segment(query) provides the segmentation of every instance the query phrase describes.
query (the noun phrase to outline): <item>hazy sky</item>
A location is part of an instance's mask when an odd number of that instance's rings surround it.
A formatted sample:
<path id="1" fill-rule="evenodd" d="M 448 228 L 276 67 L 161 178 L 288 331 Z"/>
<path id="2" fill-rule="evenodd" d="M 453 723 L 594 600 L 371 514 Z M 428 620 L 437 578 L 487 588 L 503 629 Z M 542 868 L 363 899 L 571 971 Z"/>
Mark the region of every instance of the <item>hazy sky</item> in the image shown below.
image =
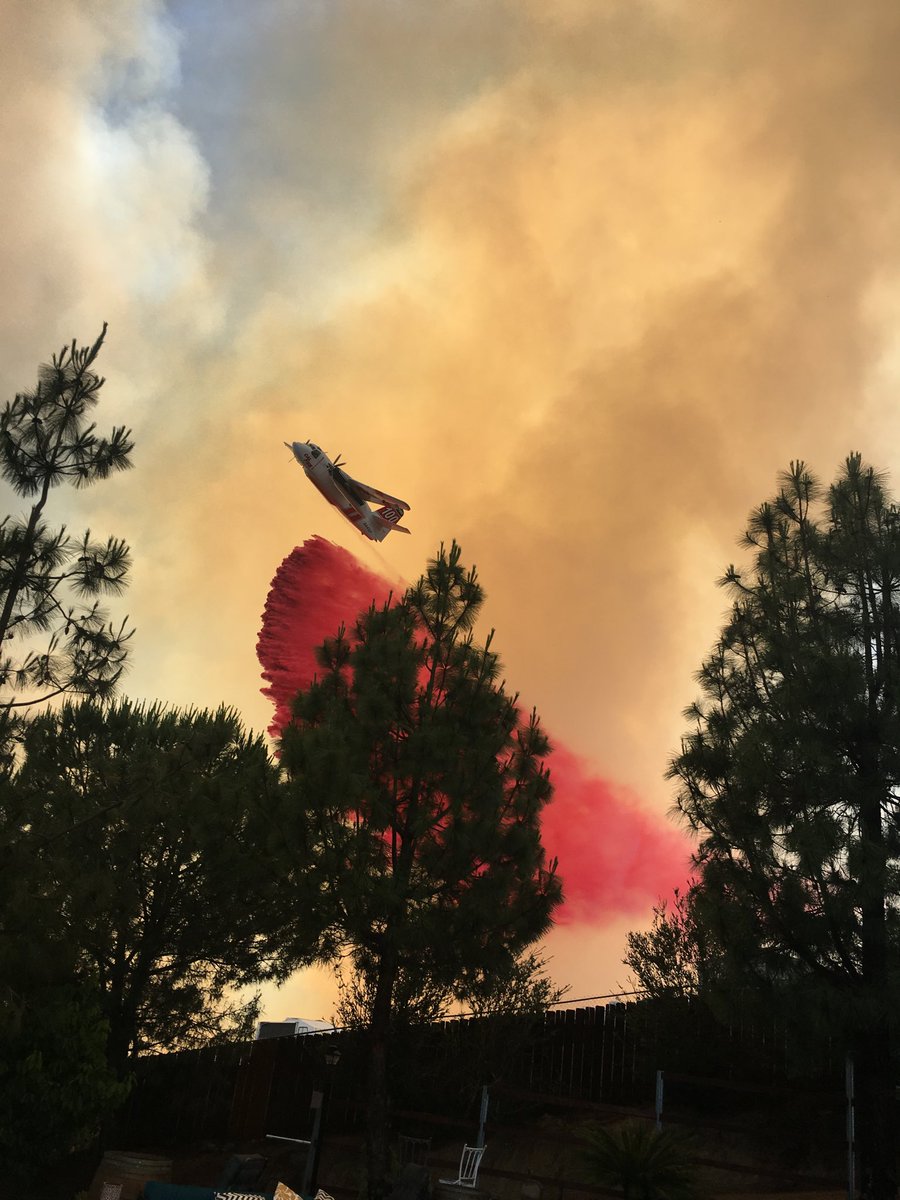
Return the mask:
<path id="1" fill-rule="evenodd" d="M 5 226 L 0 243 L 0 383 L 5 397 L 34 383 L 36 364 L 73 336 L 87 342 L 109 321 L 100 424 L 130 423 L 136 434 L 135 470 L 88 493 L 56 499 L 56 516 L 128 539 L 136 560 L 126 607 L 139 630 L 127 692 L 180 704 L 233 704 L 256 730 L 270 721 L 254 647 L 269 583 L 282 558 L 314 533 L 345 546 L 375 570 L 414 579 L 441 542 L 456 537 L 479 570 L 509 683 L 538 707 L 550 729 L 638 809 L 662 823 L 672 798 L 663 774 L 695 690 L 692 674 L 715 637 L 726 600 L 714 583 L 731 559 L 748 510 L 768 495 L 789 459 L 804 458 L 826 479 L 854 449 L 896 477 L 900 210 L 900 6 L 891 0 L 252 0 L 6 0 L 0 8 L 0 148 Z M 393 536 L 375 553 L 309 486 L 281 443 L 299 437 L 343 453 L 353 473 L 410 501 L 412 537 Z M 622 934 L 648 917 L 647 904 L 568 925 L 549 940 L 557 977 L 581 996 L 623 983 Z M 321 981 L 303 979 L 272 1000 L 269 1015 L 322 1015 Z"/>

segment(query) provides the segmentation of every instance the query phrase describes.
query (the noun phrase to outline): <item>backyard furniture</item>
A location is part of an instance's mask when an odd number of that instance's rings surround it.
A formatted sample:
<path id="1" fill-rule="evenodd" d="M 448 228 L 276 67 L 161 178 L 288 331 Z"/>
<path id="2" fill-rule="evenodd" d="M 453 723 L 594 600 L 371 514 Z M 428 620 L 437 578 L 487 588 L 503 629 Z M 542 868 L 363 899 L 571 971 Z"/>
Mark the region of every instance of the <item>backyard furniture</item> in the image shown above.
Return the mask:
<path id="1" fill-rule="evenodd" d="M 278 1182 L 274 1195 L 274 1200 L 303 1200 L 297 1193 L 282 1182 Z M 315 1200 L 320 1200 L 318 1193 Z"/>
<path id="2" fill-rule="evenodd" d="M 105 1188 L 119 1188 L 119 1200 L 138 1200 L 147 1181 L 167 1181 L 171 1179 L 172 1165 L 171 1158 L 139 1152 L 108 1150 L 97 1168 L 88 1192 L 89 1200 L 100 1200 Z"/>
<path id="3" fill-rule="evenodd" d="M 272 1192 L 227 1191 L 211 1186 L 184 1184 L 177 1184 L 166 1182 L 148 1181 L 144 1188 L 143 1200 L 275 1200 Z"/>
<path id="4" fill-rule="evenodd" d="M 439 1184 L 443 1185 L 475 1189 L 481 1160 L 486 1147 L 482 1146 L 464 1146 L 461 1156 L 458 1177 L 454 1179 L 439 1179 Z"/>
<path id="5" fill-rule="evenodd" d="M 431 1138 L 414 1137 L 401 1134 L 398 1138 L 398 1152 L 399 1164 L 401 1168 L 411 1163 L 426 1166 L 431 1147 Z"/>
<path id="6" fill-rule="evenodd" d="M 257 1154 L 235 1154 L 230 1157 L 225 1166 L 216 1186 L 219 1191 L 252 1191 L 259 1188 L 263 1173 L 267 1165 L 267 1160 L 264 1156 Z"/>

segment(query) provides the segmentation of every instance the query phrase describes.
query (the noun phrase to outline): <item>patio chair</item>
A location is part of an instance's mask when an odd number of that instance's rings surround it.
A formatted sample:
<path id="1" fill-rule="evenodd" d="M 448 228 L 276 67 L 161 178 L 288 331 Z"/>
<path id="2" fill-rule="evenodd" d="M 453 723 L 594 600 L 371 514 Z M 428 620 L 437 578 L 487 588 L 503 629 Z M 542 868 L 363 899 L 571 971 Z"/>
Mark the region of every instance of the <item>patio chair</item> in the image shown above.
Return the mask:
<path id="1" fill-rule="evenodd" d="M 421 1165 L 426 1165 L 431 1148 L 431 1138 L 424 1138 L 405 1135 L 398 1135 L 398 1156 L 400 1168 L 410 1163 Z"/>
<path id="2" fill-rule="evenodd" d="M 458 1177 L 454 1179 L 440 1179 L 438 1184 L 475 1189 L 481 1160 L 486 1147 L 482 1146 L 471 1147 L 466 1145 L 463 1149 L 460 1161 Z"/>

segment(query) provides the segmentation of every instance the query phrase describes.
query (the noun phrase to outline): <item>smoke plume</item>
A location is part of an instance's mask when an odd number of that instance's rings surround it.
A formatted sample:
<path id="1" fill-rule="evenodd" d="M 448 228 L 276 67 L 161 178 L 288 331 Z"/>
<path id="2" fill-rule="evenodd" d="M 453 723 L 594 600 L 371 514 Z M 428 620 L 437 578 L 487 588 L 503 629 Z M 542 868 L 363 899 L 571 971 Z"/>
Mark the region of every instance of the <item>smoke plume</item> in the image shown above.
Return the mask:
<path id="1" fill-rule="evenodd" d="M 271 720 L 270 700 L 259 694 L 255 636 L 273 564 L 315 529 L 382 567 L 298 473 L 281 443 L 299 436 L 346 455 L 352 473 L 411 502 L 413 536 L 384 544 L 397 574 L 414 577 L 425 552 L 455 537 L 492 580 L 485 620 L 498 629 L 509 674 L 571 749 L 600 764 L 620 808 L 634 795 L 661 817 L 672 800 L 664 769 L 679 742 L 697 668 L 720 626 L 726 602 L 716 586 L 751 508 L 771 494 L 779 469 L 801 457 L 827 479 L 854 449 L 899 478 L 900 268 L 900 6 L 893 0 L 454 0 L 256 1 L 248 22 L 246 0 L 7 0 L 0 6 L 5 236 L 0 245 L 0 377 L 7 396 L 33 383 L 35 364 L 72 337 L 89 340 L 107 319 L 105 420 L 135 426 L 137 470 L 97 489 L 54 497 L 56 519 L 126 537 L 136 560 L 127 608 L 138 630 L 128 691 L 185 705 L 233 703 L 256 728 Z M 567 967 L 586 989 L 613 975 L 613 934 L 593 957 L 580 923 Z"/>

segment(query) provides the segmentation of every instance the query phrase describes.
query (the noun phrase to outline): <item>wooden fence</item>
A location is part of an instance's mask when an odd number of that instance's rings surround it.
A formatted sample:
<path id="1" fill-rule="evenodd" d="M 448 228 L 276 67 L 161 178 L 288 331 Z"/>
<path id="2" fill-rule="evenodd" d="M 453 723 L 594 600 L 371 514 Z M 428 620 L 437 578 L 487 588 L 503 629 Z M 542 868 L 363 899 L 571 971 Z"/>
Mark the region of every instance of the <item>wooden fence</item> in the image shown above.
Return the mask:
<path id="1" fill-rule="evenodd" d="M 492 1087 L 492 1119 L 514 1121 L 548 1109 L 597 1105 L 652 1106 L 657 1070 L 741 1084 L 834 1087 L 842 1066 L 819 1047 L 814 1063 L 800 1062 L 778 1020 L 756 1017 L 721 1025 L 704 1007 L 686 1002 L 662 1004 L 645 1001 L 547 1012 L 539 1021 L 503 1018 L 458 1019 L 410 1029 L 396 1039 L 390 1070 L 394 1108 L 438 1123 L 476 1125 L 482 1084 Z M 353 1032 L 289 1037 L 146 1057 L 136 1062 L 135 1085 L 121 1119 L 121 1130 L 136 1145 L 255 1139 L 268 1134 L 308 1137 L 310 1098 L 315 1090 L 326 1094 L 331 1128 L 353 1128 L 360 1120 L 365 1098 L 364 1056 L 361 1041 Z M 721 1108 L 721 1092 L 694 1085 L 690 1103 Z M 342 1052 L 337 1067 L 327 1067 L 324 1050 L 336 1047 Z"/>

